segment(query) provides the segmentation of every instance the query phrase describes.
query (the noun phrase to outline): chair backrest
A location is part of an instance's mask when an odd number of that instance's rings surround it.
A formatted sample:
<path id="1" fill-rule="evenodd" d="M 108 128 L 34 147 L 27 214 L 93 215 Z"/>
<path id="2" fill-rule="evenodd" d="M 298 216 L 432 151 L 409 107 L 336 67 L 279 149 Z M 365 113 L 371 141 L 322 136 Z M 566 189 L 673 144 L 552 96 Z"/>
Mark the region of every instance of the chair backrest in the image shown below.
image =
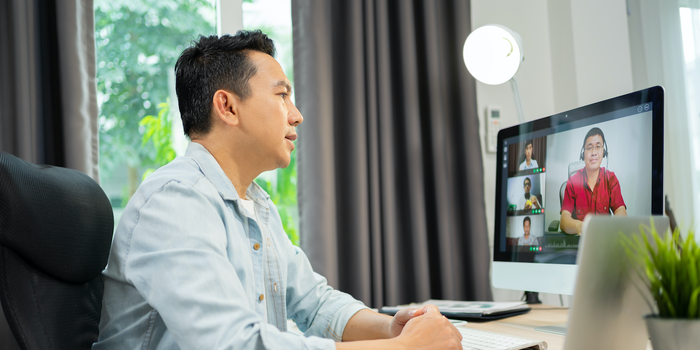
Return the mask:
<path id="1" fill-rule="evenodd" d="M 566 184 L 569 178 L 585 166 L 585 162 L 583 161 L 575 161 L 577 162 L 570 163 L 568 166 L 568 173 L 567 180 L 561 185 L 559 193 L 560 201 L 560 209 L 563 204 L 563 200 L 565 195 L 565 190 Z"/>
<path id="2" fill-rule="evenodd" d="M 97 339 L 103 291 L 102 271 L 106 265 L 111 244 L 114 220 L 109 200 L 96 182 L 86 175 L 76 170 L 28 163 L 6 153 L 0 153 L 0 300 L 5 317 L 17 343 L 23 349 L 89 349 Z"/>

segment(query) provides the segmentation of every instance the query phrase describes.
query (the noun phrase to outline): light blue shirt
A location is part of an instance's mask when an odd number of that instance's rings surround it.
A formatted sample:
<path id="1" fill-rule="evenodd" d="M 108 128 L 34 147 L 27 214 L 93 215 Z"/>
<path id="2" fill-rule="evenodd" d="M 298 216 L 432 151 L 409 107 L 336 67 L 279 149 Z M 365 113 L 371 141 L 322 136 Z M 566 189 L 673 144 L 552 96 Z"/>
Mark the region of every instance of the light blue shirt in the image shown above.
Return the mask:
<path id="1" fill-rule="evenodd" d="M 323 277 L 313 271 L 305 254 L 291 243 L 284 232 L 279 215 L 269 196 L 254 182 L 247 190 L 247 196 L 255 202 L 255 216 L 242 210 L 241 200 L 230 181 L 212 155 L 200 144 L 190 143 L 185 156 L 180 157 L 152 174 L 143 182 L 126 207 L 116 230 L 108 265 L 104 272 L 105 287 L 98 342 L 93 345 L 94 350 L 111 349 L 335 349 L 334 341 L 340 341 L 347 321 L 358 311 L 366 307 L 349 295 L 332 289 Z M 306 337 L 285 332 L 287 318 L 292 318 Z"/>
<path id="2" fill-rule="evenodd" d="M 535 159 L 531 159 L 531 162 L 529 167 L 527 164 L 527 160 L 524 161 L 520 164 L 519 169 L 520 171 L 525 170 L 538 168 L 538 164 L 536 160 Z"/>

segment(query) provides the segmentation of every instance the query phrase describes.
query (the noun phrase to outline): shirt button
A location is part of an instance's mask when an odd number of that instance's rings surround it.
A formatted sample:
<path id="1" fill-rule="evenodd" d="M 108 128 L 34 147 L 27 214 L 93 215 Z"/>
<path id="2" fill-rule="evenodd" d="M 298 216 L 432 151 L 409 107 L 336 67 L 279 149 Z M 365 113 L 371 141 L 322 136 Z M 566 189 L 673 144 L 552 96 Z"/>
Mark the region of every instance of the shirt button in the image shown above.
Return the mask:
<path id="1" fill-rule="evenodd" d="M 264 297 L 264 295 L 262 294 L 260 294 L 259 299 L 261 301 L 263 301 Z"/>
<path id="2" fill-rule="evenodd" d="M 254 249 L 257 250 L 260 248 L 260 244 L 259 243 L 255 243 L 253 246 Z"/>

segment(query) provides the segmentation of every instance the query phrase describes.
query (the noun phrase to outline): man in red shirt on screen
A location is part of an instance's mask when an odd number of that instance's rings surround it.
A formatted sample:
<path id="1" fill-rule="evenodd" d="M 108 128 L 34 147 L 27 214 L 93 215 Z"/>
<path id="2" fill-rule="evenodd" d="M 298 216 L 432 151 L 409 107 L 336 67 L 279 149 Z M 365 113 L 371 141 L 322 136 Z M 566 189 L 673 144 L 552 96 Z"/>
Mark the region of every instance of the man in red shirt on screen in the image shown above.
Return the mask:
<path id="1" fill-rule="evenodd" d="M 612 213 L 617 216 L 627 216 L 626 206 L 622 197 L 619 182 L 614 173 L 600 166 L 603 158 L 607 156 L 607 146 L 603 132 L 600 128 L 594 127 L 586 134 L 579 158 L 585 162 L 585 166 L 568 179 L 561 212 L 561 228 L 565 233 L 581 235 L 582 221 L 586 215 L 608 215 Z"/>

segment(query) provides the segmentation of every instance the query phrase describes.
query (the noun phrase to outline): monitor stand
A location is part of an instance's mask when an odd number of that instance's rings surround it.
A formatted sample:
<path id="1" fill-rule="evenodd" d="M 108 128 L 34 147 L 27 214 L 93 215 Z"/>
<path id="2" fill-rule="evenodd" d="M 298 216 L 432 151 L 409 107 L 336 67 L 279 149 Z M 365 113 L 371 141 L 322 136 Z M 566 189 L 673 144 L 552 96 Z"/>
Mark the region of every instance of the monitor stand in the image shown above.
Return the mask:
<path id="1" fill-rule="evenodd" d="M 539 293 L 537 292 L 525 291 L 525 300 L 527 304 L 542 304 L 542 303 L 539 298 Z"/>

